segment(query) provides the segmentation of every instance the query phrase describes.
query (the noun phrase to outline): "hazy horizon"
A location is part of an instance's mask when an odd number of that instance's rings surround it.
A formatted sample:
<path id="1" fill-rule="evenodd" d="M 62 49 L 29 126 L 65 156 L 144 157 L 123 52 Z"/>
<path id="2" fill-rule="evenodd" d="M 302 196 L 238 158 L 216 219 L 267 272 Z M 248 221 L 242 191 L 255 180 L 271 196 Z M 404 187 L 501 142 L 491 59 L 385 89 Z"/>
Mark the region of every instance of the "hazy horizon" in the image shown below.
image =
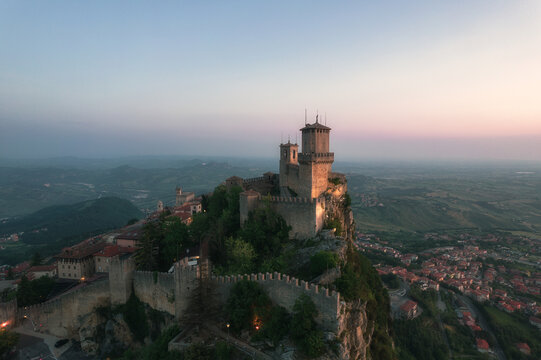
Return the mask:
<path id="1" fill-rule="evenodd" d="M 304 122 L 304 109 L 308 108 L 308 121 L 313 123 L 316 112 L 332 129 L 331 148 L 341 160 L 371 159 L 541 161 L 541 36 L 541 3 L 535 2 L 479 1 L 474 2 L 392 1 L 375 4 L 311 2 L 240 2 L 233 5 L 220 2 L 198 3 L 168 2 L 156 4 L 125 2 L 5 2 L 0 5 L 0 157 L 19 158 L 72 156 L 93 158 L 138 155 L 178 155 L 183 154 L 276 157 L 279 141 L 295 140 Z"/>

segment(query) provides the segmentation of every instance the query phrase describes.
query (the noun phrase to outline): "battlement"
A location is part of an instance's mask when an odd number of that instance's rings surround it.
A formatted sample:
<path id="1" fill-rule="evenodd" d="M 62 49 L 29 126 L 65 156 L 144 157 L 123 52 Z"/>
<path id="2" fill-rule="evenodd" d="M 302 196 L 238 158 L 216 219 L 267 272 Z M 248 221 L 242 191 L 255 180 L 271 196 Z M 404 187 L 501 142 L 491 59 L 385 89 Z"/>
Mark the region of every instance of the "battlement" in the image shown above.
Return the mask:
<path id="1" fill-rule="evenodd" d="M 334 162 L 334 153 L 332 152 L 329 152 L 325 153 L 299 153 L 298 155 L 298 159 L 300 163 L 315 162 L 323 163 L 327 162 L 330 163 Z"/>
<path id="2" fill-rule="evenodd" d="M 243 179 L 243 183 L 246 184 L 251 184 L 259 182 L 262 182 L 267 180 L 267 178 L 263 176 L 259 176 L 261 177 L 257 177 L 251 178 Z"/>
<path id="3" fill-rule="evenodd" d="M 303 197 L 286 197 L 273 196 L 269 197 L 266 197 L 265 200 L 267 200 L 273 203 L 281 203 L 302 204 L 320 204 L 325 202 L 325 199 L 321 197 L 319 198 L 312 198 L 314 199 Z"/>
<path id="4" fill-rule="evenodd" d="M 313 301 L 319 313 L 317 320 L 327 331 L 337 331 L 338 327 L 338 320 L 340 313 L 340 293 L 336 291 L 284 274 L 275 272 L 273 273 L 265 273 L 225 276 L 213 276 L 212 279 L 221 291 L 223 299 L 227 299 L 231 286 L 240 281 L 247 280 L 257 282 L 267 293 L 272 300 L 279 305 L 291 311 L 297 299 L 303 294 L 308 295 Z"/>
<path id="5" fill-rule="evenodd" d="M 339 301 L 340 297 L 340 293 L 334 290 L 330 290 L 324 287 L 320 287 L 319 285 L 302 280 L 300 280 L 294 277 L 276 272 L 272 273 L 265 273 L 250 274 L 238 275 L 212 276 L 212 279 L 220 283 L 235 283 L 243 280 L 247 280 L 259 282 L 264 281 L 280 281 L 287 284 L 301 288 L 307 292 L 313 294 L 320 294 L 327 297 L 331 297 L 336 299 Z"/>

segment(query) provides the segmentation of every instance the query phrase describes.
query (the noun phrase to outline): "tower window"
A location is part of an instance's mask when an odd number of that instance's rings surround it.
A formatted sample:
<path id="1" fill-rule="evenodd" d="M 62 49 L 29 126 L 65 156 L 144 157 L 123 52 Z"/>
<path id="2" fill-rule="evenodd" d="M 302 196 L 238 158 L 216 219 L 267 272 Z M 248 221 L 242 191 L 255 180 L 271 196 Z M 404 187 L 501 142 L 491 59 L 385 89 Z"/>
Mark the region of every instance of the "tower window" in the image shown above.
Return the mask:
<path id="1" fill-rule="evenodd" d="M 293 158 L 294 160 L 296 156 L 296 152 L 294 149 L 293 151 Z"/>

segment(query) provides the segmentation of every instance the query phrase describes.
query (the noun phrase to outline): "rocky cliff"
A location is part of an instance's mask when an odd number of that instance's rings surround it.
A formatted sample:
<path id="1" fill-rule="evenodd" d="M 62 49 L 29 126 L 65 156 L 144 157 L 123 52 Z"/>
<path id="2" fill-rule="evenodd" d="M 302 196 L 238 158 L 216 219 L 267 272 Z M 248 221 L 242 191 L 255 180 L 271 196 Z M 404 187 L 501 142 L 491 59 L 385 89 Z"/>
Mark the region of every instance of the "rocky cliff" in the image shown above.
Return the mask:
<path id="1" fill-rule="evenodd" d="M 387 296 L 386 292 L 382 290 L 377 273 L 374 278 L 375 271 L 367 261 L 362 265 L 370 267 L 366 274 L 360 274 L 362 266 L 358 264 L 360 259 L 356 253 L 354 244 L 355 228 L 353 213 L 350 206 L 351 201 L 347 192 L 347 180 L 343 174 L 333 173 L 330 179 L 329 187 L 325 194 L 326 202 L 326 211 L 325 215 L 327 228 L 331 227 L 336 239 L 340 239 L 340 246 L 335 247 L 334 251 L 338 254 L 342 261 L 342 265 L 338 268 L 328 272 L 322 276 L 322 283 L 336 284 L 344 275 L 343 273 L 348 264 L 360 278 L 365 277 L 371 280 L 360 279 L 365 287 L 363 291 L 371 294 L 376 293 L 380 296 Z M 376 324 L 376 316 L 373 306 L 377 306 L 377 314 L 388 314 L 387 303 L 376 304 L 373 300 L 369 302 L 365 299 L 342 296 L 342 300 L 339 324 L 339 333 L 337 339 L 339 343 L 338 357 L 342 359 L 355 360 L 363 360 L 380 358 L 370 354 L 372 349 L 381 347 L 374 342 L 381 341 L 381 333 L 385 338 L 386 347 L 390 341 L 388 334 L 388 324 Z M 374 337 L 374 329 L 384 327 L 378 337 Z M 375 282 L 377 285 L 377 289 L 370 288 Z"/>

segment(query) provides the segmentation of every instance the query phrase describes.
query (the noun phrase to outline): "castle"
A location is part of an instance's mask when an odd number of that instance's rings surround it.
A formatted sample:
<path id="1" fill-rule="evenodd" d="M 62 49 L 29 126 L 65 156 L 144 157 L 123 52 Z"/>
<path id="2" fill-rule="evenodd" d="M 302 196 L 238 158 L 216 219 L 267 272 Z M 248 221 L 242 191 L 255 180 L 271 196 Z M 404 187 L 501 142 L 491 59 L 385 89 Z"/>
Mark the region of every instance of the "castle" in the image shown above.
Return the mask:
<path id="1" fill-rule="evenodd" d="M 240 217 L 241 225 L 247 220 L 250 212 L 267 203 L 281 215 L 292 229 L 290 235 L 294 238 L 309 238 L 314 236 L 323 228 L 326 215 L 326 196 L 332 178 L 345 178 L 342 174 L 332 173 L 332 165 L 334 161 L 334 153 L 330 152 L 330 128 L 320 123 L 317 116 L 314 124 L 306 123 L 302 130 L 302 151 L 299 153 L 299 144 L 289 142 L 280 144 L 280 172 L 278 176 L 272 173 L 265 173 L 262 177 L 244 180 L 237 177 L 232 177 L 226 180 L 226 186 L 242 186 L 245 191 L 240 194 Z M 341 194 L 345 192 L 345 182 Z"/>

